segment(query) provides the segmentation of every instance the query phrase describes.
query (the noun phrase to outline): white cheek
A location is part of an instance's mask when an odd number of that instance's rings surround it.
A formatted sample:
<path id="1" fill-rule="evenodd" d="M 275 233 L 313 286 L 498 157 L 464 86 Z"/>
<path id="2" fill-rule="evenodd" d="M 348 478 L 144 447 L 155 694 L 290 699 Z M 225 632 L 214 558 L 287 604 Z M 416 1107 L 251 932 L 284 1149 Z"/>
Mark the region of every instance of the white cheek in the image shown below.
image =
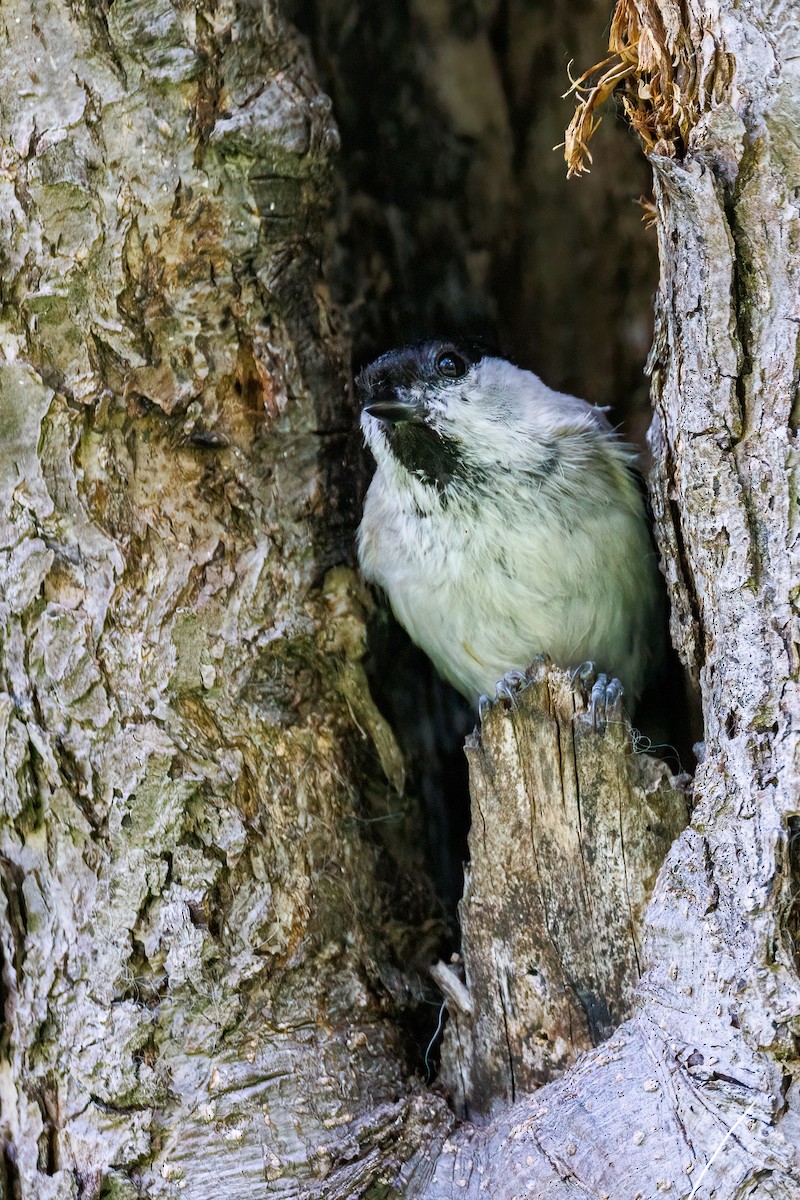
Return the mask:
<path id="1" fill-rule="evenodd" d="M 388 452 L 386 432 L 382 422 L 365 411 L 361 412 L 360 425 L 365 442 L 377 460 L 381 462 L 381 456 Z"/>

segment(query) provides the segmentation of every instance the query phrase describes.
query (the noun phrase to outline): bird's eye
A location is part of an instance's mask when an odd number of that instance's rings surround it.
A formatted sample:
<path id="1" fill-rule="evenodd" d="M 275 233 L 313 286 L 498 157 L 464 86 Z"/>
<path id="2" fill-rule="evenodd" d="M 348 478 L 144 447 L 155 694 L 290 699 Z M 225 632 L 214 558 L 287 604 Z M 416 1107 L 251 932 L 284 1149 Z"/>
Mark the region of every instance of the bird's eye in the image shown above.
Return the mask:
<path id="1" fill-rule="evenodd" d="M 467 365 L 461 357 L 452 352 L 445 352 L 438 357 L 436 361 L 436 368 L 439 374 L 449 379 L 455 379 L 464 376 L 467 372 Z"/>

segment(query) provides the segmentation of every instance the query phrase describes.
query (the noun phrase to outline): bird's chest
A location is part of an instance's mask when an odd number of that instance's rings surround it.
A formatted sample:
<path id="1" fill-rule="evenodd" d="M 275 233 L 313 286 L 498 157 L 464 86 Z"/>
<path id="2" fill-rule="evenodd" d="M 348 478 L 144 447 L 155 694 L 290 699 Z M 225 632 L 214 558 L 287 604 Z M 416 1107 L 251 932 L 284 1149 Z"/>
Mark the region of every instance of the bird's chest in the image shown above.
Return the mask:
<path id="1" fill-rule="evenodd" d="M 417 593 L 447 592 L 460 585 L 480 556 L 475 535 L 476 518 L 461 510 L 448 512 L 445 505 L 440 510 L 428 511 L 408 500 L 404 503 L 377 496 L 372 507 L 377 511 L 368 514 L 369 534 L 362 545 L 362 562 L 370 575 L 394 597 L 398 592 Z"/>

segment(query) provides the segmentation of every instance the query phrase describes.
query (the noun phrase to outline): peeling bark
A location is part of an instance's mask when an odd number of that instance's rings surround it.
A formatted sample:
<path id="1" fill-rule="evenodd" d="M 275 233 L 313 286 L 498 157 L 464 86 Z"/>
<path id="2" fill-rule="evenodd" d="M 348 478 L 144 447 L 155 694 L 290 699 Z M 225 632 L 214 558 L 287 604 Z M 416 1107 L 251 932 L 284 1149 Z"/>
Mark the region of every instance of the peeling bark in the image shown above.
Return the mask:
<path id="1" fill-rule="evenodd" d="M 723 52 L 731 78 L 699 97 L 685 143 L 653 158 L 661 271 L 653 358 L 653 502 L 677 648 L 701 687 L 707 741 L 692 822 L 671 847 L 648 908 L 632 1016 L 555 1080 L 504 1107 L 510 1088 L 481 1048 L 473 1060 L 479 1105 L 496 1111 L 479 1125 L 463 1122 L 414 1073 L 437 1011 L 425 971 L 440 949 L 441 925 L 420 862 L 420 823 L 393 733 L 366 693 L 362 659 L 367 598 L 347 569 L 359 481 L 346 342 L 321 271 L 339 133 L 307 55 L 275 3 L 243 0 L 25 4 L 8 0 L 0 16 L 2 250 L 0 254 L 0 633 L 0 998 L 0 1191 L 11 1200 L 405 1196 L 580 1197 L 795 1197 L 800 1189 L 800 1124 L 797 1099 L 798 978 L 796 488 L 800 59 L 792 5 L 641 4 L 636 11 L 705 61 Z M 531 59 L 493 54 L 501 9 L 527 21 L 517 6 L 465 6 L 456 34 L 438 43 L 449 9 L 427 7 L 424 44 L 438 46 L 437 98 L 447 144 L 480 163 L 464 206 L 424 205 L 397 220 L 391 252 L 351 271 L 376 309 L 386 268 L 403 244 L 445 249 L 438 312 L 457 312 L 470 287 L 502 290 L 514 241 L 492 262 L 490 249 L 507 216 L 503 187 L 532 184 L 538 156 L 515 178 L 525 139 L 508 119 Z M 504 892 L 483 884 L 488 861 L 474 836 L 466 979 L 522 956 L 528 928 L 512 928 L 490 961 L 487 948 Z M 536 1021 L 519 1008 L 514 1034 L 527 1088 L 600 1033 L 587 1026 L 564 1055 L 542 1067 L 526 1036 Z M 493 75 L 470 125 L 451 89 L 461 49 Z M 482 763 L 511 731 L 543 723 L 524 703 L 519 713 L 491 716 Z M 548 290 L 513 274 L 504 312 L 530 313 Z M 631 969 L 609 987 L 612 1025 L 631 990 Z M 489 793 L 479 768 L 474 791 L 488 811 Z M 625 755 L 611 735 L 599 754 Z M 498 749 L 498 772 L 518 770 Z"/>

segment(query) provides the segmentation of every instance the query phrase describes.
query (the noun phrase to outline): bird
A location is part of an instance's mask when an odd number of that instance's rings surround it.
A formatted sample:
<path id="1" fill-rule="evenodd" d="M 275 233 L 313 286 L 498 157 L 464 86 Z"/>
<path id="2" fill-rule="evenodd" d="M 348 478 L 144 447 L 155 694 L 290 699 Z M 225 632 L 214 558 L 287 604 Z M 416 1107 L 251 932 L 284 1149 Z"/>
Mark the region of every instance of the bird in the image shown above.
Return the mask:
<path id="1" fill-rule="evenodd" d="M 385 591 L 396 618 L 445 679 L 476 705 L 508 693 L 536 657 L 544 655 L 582 680 L 594 680 L 593 704 L 604 692 L 610 706 L 623 692 L 633 705 L 660 662 L 662 636 L 660 576 L 649 529 L 635 450 L 618 436 L 603 408 L 553 390 L 530 371 L 519 367 L 474 338 L 430 339 L 388 351 L 364 368 L 356 379 L 364 438 L 376 462 L 357 535 L 358 560 L 364 579 Z"/>

